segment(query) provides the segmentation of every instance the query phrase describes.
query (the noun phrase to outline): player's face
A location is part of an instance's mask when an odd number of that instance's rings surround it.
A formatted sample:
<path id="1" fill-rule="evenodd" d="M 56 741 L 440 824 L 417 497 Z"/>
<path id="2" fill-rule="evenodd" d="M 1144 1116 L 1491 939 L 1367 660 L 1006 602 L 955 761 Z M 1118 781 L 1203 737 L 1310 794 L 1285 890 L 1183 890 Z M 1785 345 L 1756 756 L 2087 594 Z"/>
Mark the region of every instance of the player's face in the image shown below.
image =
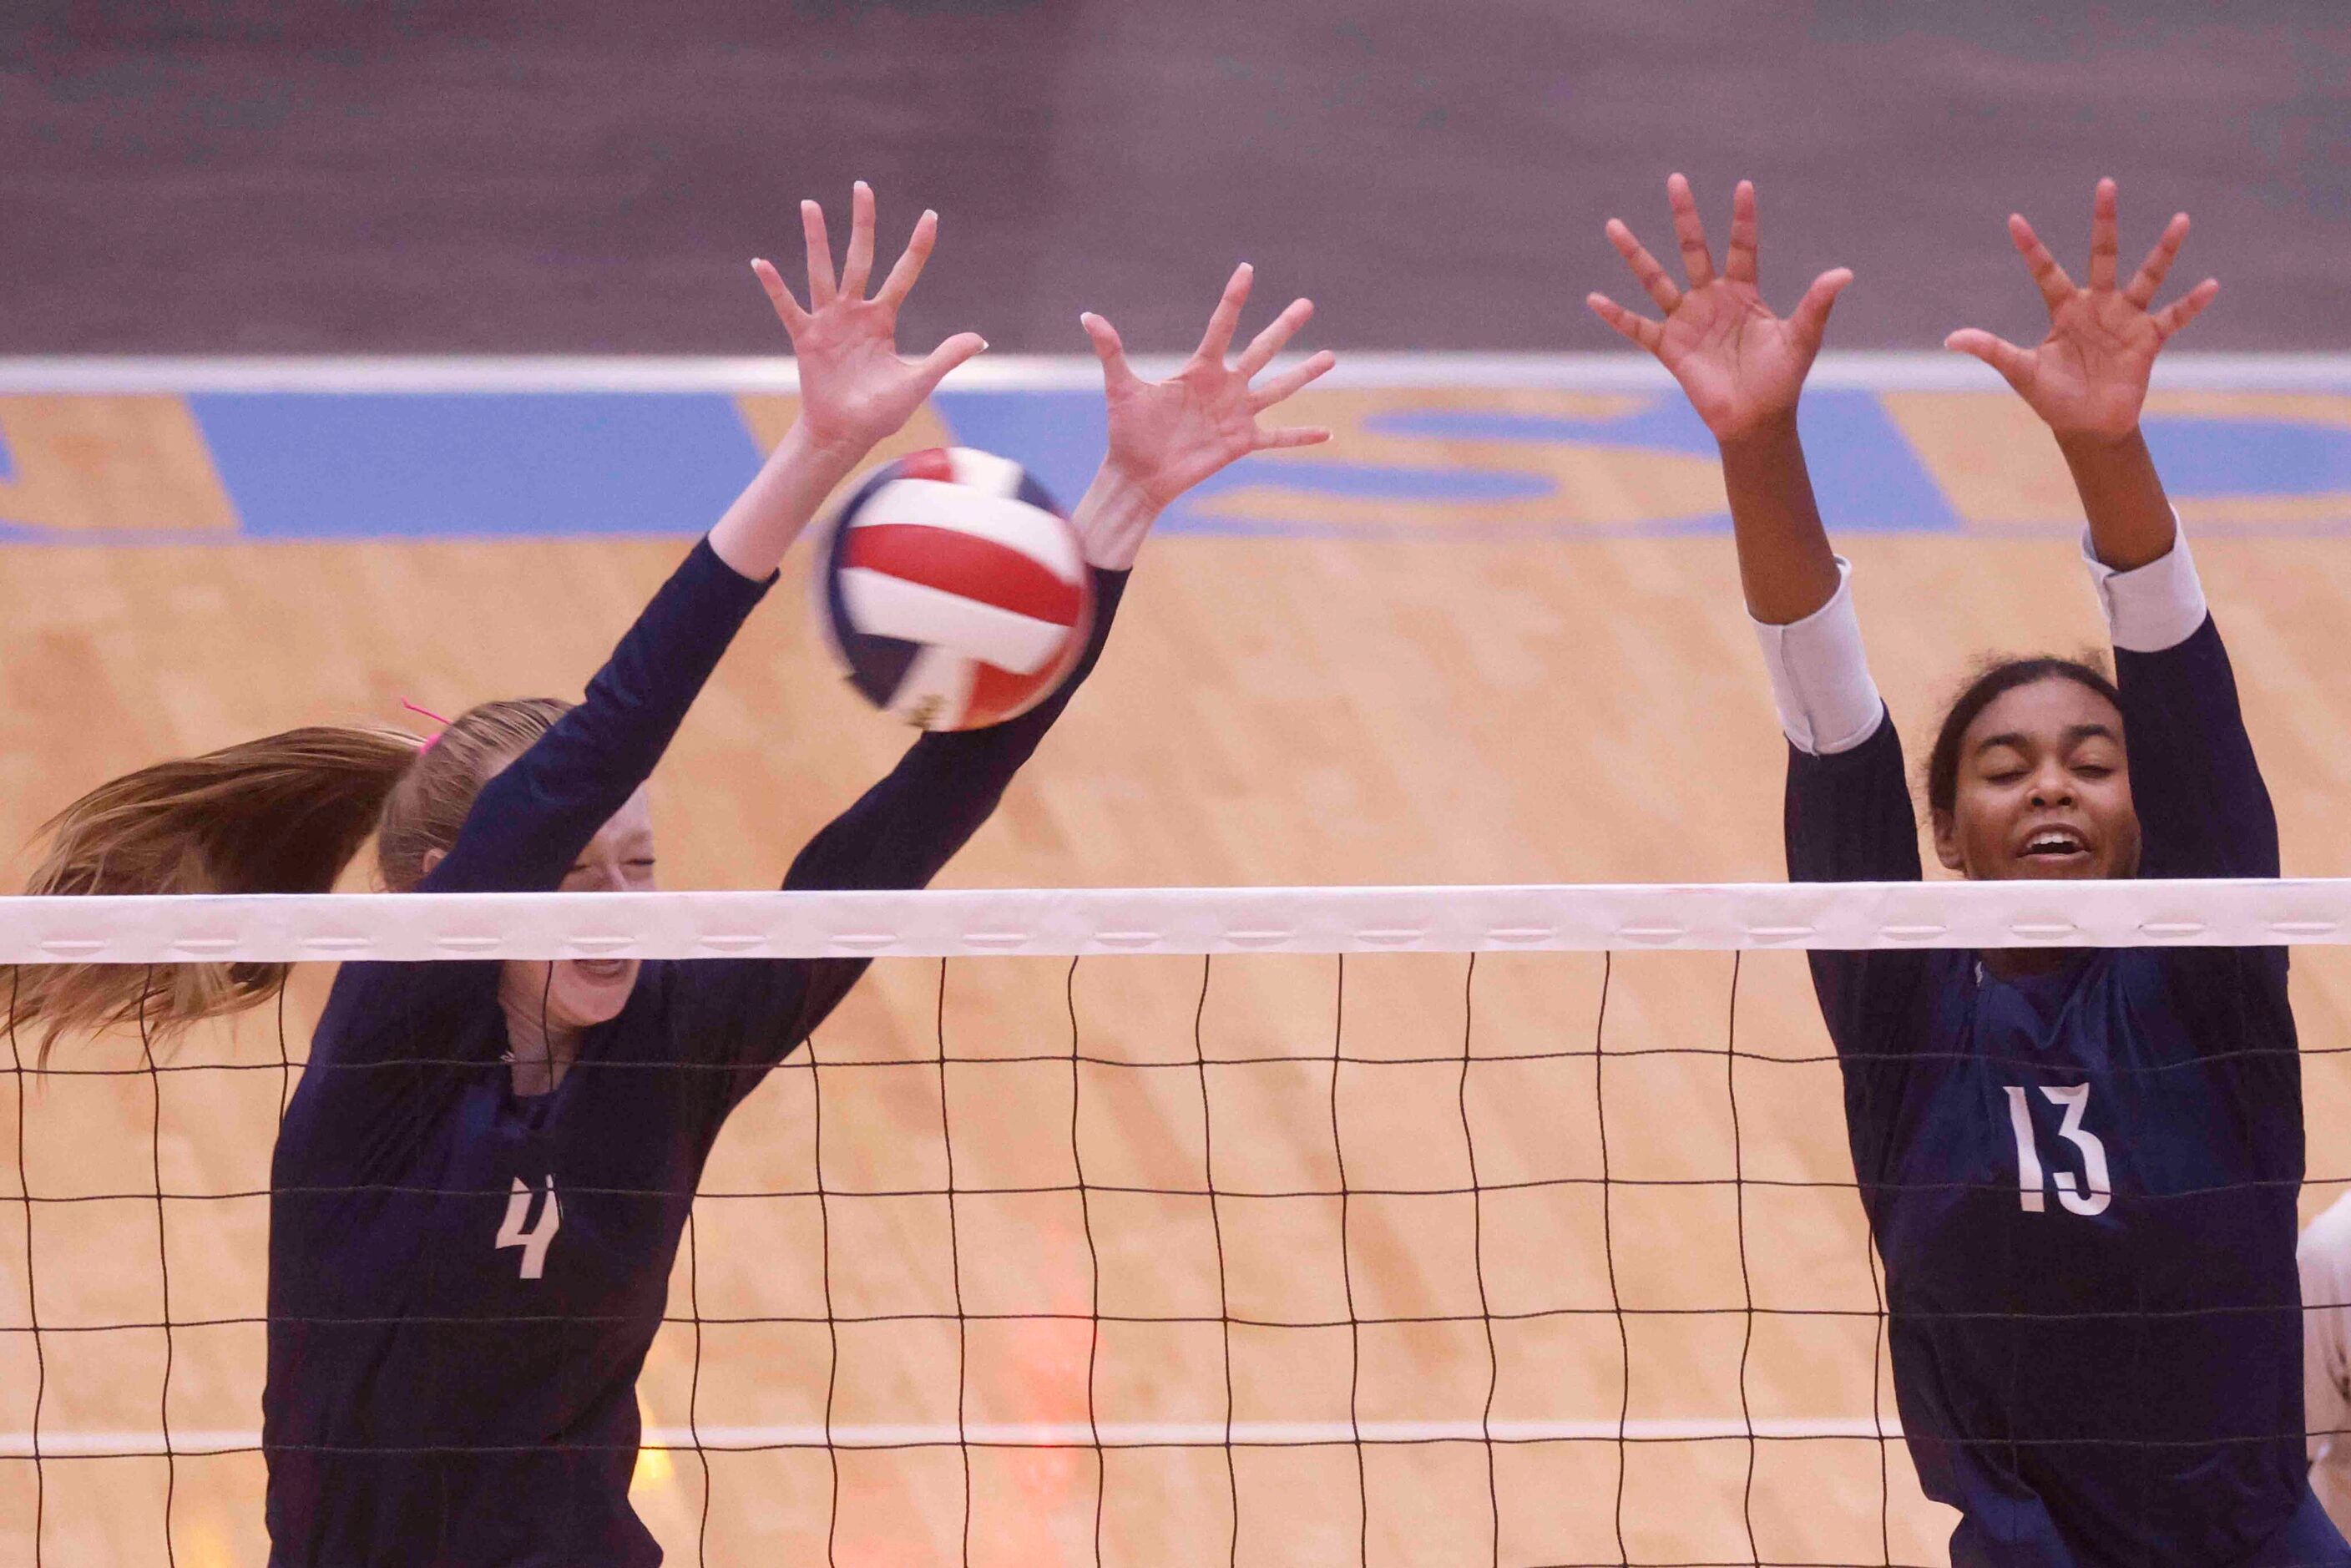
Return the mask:
<path id="1" fill-rule="evenodd" d="M 1936 813 L 1933 827 L 1940 862 L 1971 879 L 2122 878 L 2136 874 L 2140 852 L 2139 829 L 2129 789 L 2121 715 L 2106 698 L 2073 680 L 2049 677 L 2008 691 L 1986 706 L 1969 727 L 1961 743 L 1953 810 Z"/>
<path id="2" fill-rule="evenodd" d="M 633 957 L 586 960 L 566 959 L 551 965 L 531 965 L 532 974 L 509 977 L 509 988 L 538 1004 L 542 987 L 548 1024 L 557 1030 L 586 1029 L 617 1017 L 635 985 L 641 962 Z M 635 892 L 653 889 L 655 866 L 652 825 L 647 796 L 642 789 L 594 835 L 559 886 L 563 892 Z"/>

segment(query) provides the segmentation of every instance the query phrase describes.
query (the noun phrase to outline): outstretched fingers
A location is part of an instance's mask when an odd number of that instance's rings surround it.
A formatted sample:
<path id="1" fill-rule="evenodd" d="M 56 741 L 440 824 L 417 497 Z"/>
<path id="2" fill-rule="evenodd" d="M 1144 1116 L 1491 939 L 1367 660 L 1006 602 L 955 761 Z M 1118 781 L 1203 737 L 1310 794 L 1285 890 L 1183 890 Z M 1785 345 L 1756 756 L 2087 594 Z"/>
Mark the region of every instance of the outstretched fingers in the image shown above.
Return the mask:
<path id="1" fill-rule="evenodd" d="M 1970 355 L 1987 363 L 2021 392 L 2032 377 L 2035 365 L 2032 354 L 1983 329 L 1964 329 L 1950 333 L 1945 340 L 1946 348 Z"/>
<path id="2" fill-rule="evenodd" d="M 1134 379 L 1125 356 L 1121 338 L 1111 323 L 1097 314 L 1086 311 L 1080 316 L 1081 326 L 1087 335 L 1104 372 L 1106 385 Z"/>
<path id="3" fill-rule="evenodd" d="M 1319 351 L 1302 362 L 1250 389 L 1249 403 L 1252 414 L 1259 413 L 1283 402 L 1335 366 L 1335 355 L 1329 350 Z"/>
<path id="4" fill-rule="evenodd" d="M 2183 212 L 2175 214 L 2124 291 L 2126 299 L 2144 309 L 2150 307 L 2191 227 L 2189 215 Z"/>
<path id="5" fill-rule="evenodd" d="M 875 202 L 872 190 L 865 181 L 855 181 L 852 190 L 852 228 L 838 288 L 852 301 L 862 301 L 870 279 L 875 247 Z"/>
<path id="6" fill-rule="evenodd" d="M 1723 276 L 1729 281 L 1752 286 L 1758 282 L 1758 225 L 1754 188 L 1750 181 L 1741 180 L 1735 188 L 1732 219 Z"/>
<path id="7" fill-rule="evenodd" d="M 2118 270 L 2118 227 L 2116 186 L 2112 178 L 2100 179 L 2094 195 L 2092 246 L 2088 277 L 2090 288 L 2095 291 L 2111 291 L 2116 286 Z"/>
<path id="8" fill-rule="evenodd" d="M 802 310 L 774 266 L 764 258 L 754 258 L 749 265 L 788 333 L 796 336 L 809 319 L 807 313 Z"/>
<path id="9" fill-rule="evenodd" d="M 2011 214 L 2007 223 L 2011 238 L 2039 287 L 2044 303 L 2053 314 L 2075 290 L 2075 286 L 2027 221 L 2019 214 Z"/>
<path id="10" fill-rule="evenodd" d="M 1251 450 L 1286 449 L 1326 443 L 1332 439 L 1332 433 L 1327 427 L 1301 427 L 1261 428 L 1256 434 Z"/>
<path id="11" fill-rule="evenodd" d="M 1604 295 L 1595 292 L 1587 295 L 1586 304 L 1602 320 L 1623 336 L 1645 350 L 1655 352 L 1663 340 L 1663 328 L 1661 324 L 1632 312 Z"/>
<path id="12" fill-rule="evenodd" d="M 1669 315 L 1680 303 L 1681 292 L 1671 281 L 1656 260 L 1638 241 L 1622 220 L 1611 218 L 1604 228 L 1606 235 L 1655 304 Z"/>
<path id="13" fill-rule="evenodd" d="M 1701 288 L 1714 280 L 1715 273 L 1701 218 L 1687 179 L 1677 172 L 1668 177 L 1667 191 L 1674 225 L 1688 286 L 1692 289 Z"/>
<path id="14" fill-rule="evenodd" d="M 1249 294 L 1253 279 L 1253 267 L 1244 261 L 1238 266 L 1228 281 L 1212 314 L 1201 341 L 1196 351 L 1196 357 L 1219 363 L 1230 344 Z"/>
<path id="15" fill-rule="evenodd" d="M 919 219 L 904 250 L 889 273 L 874 300 L 894 310 L 902 305 L 921 276 L 935 246 L 938 221 L 936 212 L 926 209 Z"/>
<path id="16" fill-rule="evenodd" d="M 963 331 L 946 340 L 915 366 L 925 398 L 954 369 L 985 350 L 989 346 L 977 333 Z"/>
<path id="17" fill-rule="evenodd" d="M 1852 282 L 1854 275 L 1849 268 L 1838 267 L 1823 273 L 1814 279 L 1789 319 L 1791 327 L 1803 342 L 1816 350 L 1823 337 L 1827 321 L 1836 298 Z"/>
<path id="18" fill-rule="evenodd" d="M 1314 308 L 1311 300 L 1301 298 L 1293 301 L 1252 340 L 1235 362 L 1235 369 L 1246 378 L 1253 377 L 1270 363 L 1295 333 L 1312 316 Z"/>
<path id="19" fill-rule="evenodd" d="M 813 200 L 803 200 L 800 208 L 805 243 L 811 310 L 820 309 L 835 298 L 836 288 L 826 225 L 820 205 Z"/>
<path id="20" fill-rule="evenodd" d="M 2220 290 L 2218 278 L 2208 277 L 2199 284 L 2189 294 L 2153 316 L 2153 321 L 2163 339 L 2168 340 L 2191 321 L 2210 305 Z"/>

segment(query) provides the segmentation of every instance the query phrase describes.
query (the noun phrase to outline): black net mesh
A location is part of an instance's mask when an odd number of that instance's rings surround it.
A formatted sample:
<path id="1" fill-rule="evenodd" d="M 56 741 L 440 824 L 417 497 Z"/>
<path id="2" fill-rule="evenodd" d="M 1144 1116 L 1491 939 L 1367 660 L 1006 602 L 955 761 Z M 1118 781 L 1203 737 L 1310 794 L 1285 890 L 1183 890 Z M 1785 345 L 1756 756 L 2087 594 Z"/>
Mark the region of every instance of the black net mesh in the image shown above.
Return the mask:
<path id="1" fill-rule="evenodd" d="M 1883 1284 L 1856 1201 L 1839 1089 L 1797 954 L 888 960 L 737 1107 L 704 1167 L 637 1393 L 644 1430 L 629 1498 L 672 1562 L 822 1561 L 835 1568 L 903 1563 L 1938 1563 L 1952 1515 L 1923 1500 L 1892 1413 Z M 142 1038 L 64 1043 L 43 1067 L 29 1039 L 11 1040 L 13 1186 L 0 1232 L 0 1559 L 42 1564 L 107 1561 L 205 1567 L 264 1560 L 261 1435 L 273 1133 L 299 1090 L 328 976 L 303 970 L 277 1009 L 159 1051 Z M 546 1193 L 494 1193 L 500 1268 L 541 1268 L 613 1267 L 593 1231 L 596 1192 L 569 1189 L 558 1228 Z M 499 1463 L 502 1441 L 431 1444 L 444 1467 Z M 584 1442 L 565 1483 L 587 1487 L 609 1455 Z M 2337 1110 L 2333 1076 L 2311 1075 L 2314 1126 Z M 554 1312 L 518 1326 L 556 1338 L 596 1330 Z M 481 1071 L 430 1059 L 403 1071 Z"/>

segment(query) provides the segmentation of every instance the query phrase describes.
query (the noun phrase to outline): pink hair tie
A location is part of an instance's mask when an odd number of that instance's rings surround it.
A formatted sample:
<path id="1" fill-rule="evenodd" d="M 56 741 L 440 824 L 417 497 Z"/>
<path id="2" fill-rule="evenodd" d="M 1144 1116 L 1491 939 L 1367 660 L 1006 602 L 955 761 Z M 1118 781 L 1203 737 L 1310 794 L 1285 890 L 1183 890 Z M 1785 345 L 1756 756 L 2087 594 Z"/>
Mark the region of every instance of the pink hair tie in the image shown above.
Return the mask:
<path id="1" fill-rule="evenodd" d="M 450 726 L 450 720 L 403 697 L 401 701 L 401 706 L 407 710 L 435 721 L 443 727 L 443 731 L 424 740 L 417 754 L 421 757 L 431 751 Z"/>

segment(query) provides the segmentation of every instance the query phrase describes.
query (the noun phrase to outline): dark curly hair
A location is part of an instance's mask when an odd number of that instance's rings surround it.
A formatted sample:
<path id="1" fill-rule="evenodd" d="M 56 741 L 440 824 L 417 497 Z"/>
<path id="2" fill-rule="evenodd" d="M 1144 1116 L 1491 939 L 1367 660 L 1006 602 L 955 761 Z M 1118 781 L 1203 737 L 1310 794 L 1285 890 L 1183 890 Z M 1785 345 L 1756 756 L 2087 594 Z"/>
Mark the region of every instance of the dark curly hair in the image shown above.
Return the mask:
<path id="1" fill-rule="evenodd" d="M 1970 727 L 1990 705 L 2010 691 L 2048 679 L 2068 680 L 2105 698 L 2120 710 L 2121 695 L 2110 677 L 2089 657 L 2075 659 L 2045 654 L 2028 657 L 1993 659 L 1981 665 L 1952 701 L 1941 723 L 1926 767 L 1926 796 L 1930 812 L 1949 812 L 1955 807 L 1961 744 Z"/>

